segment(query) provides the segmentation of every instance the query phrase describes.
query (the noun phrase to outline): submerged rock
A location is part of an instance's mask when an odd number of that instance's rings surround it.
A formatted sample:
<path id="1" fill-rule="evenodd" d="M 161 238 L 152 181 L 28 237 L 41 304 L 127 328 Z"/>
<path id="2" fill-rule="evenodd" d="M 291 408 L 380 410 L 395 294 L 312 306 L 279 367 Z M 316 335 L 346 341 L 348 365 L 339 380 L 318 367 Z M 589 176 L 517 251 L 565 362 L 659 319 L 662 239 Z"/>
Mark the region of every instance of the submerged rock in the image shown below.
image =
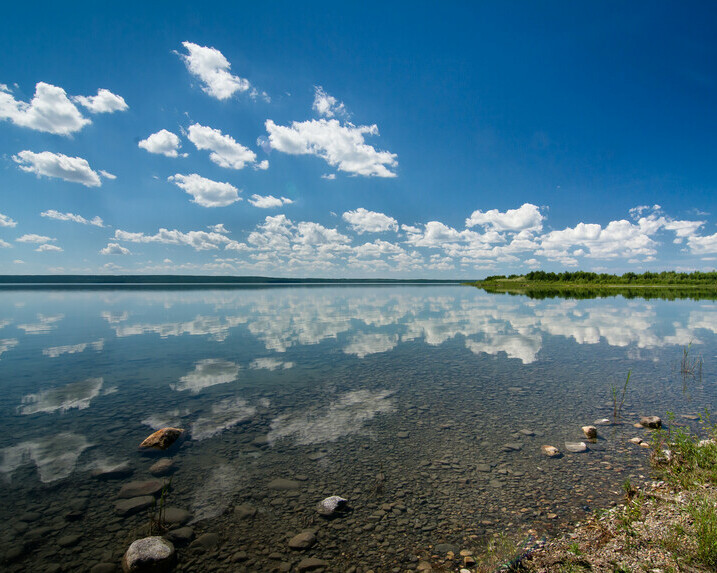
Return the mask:
<path id="1" fill-rule="evenodd" d="M 174 567 L 176 556 L 174 546 L 170 541 L 158 536 L 153 536 L 134 541 L 129 547 L 122 560 L 122 566 L 124 573 L 164 573 L 169 571 Z"/>
<path id="2" fill-rule="evenodd" d="M 643 416 L 640 420 L 640 424 L 644 427 L 652 429 L 659 429 L 662 425 L 662 420 L 657 416 Z"/>
<path id="3" fill-rule="evenodd" d="M 185 430 L 171 427 L 166 427 L 158 430 L 149 436 L 138 446 L 143 449 L 151 448 L 154 449 L 164 450 L 170 447 L 182 434 Z"/>
<path id="4" fill-rule="evenodd" d="M 565 447 L 568 452 L 575 453 L 581 453 L 587 451 L 587 445 L 583 442 L 565 442 Z"/>
<path id="5" fill-rule="evenodd" d="M 96 464 L 91 473 L 93 477 L 100 479 L 116 479 L 128 477 L 133 474 L 134 470 L 128 461 L 119 463 L 106 465 L 102 464 Z"/>
<path id="6" fill-rule="evenodd" d="M 295 490 L 299 489 L 300 485 L 298 481 L 282 478 L 276 478 L 268 483 L 267 487 L 272 490 L 277 490 L 284 491 Z"/>
<path id="7" fill-rule="evenodd" d="M 150 507 L 155 502 L 155 498 L 151 495 L 147 495 L 124 500 L 120 501 L 115 504 L 115 513 L 122 517 L 130 516 Z"/>
<path id="8" fill-rule="evenodd" d="M 171 458 L 164 458 L 159 460 L 150 466 L 149 471 L 152 475 L 157 476 L 164 476 L 172 472 L 175 468 L 175 464 Z"/>
<path id="9" fill-rule="evenodd" d="M 542 446 L 541 447 L 541 452 L 545 455 L 549 457 L 554 458 L 558 457 L 561 455 L 559 450 L 555 447 L 550 445 L 544 445 Z"/>
<path id="10" fill-rule="evenodd" d="M 118 498 L 123 499 L 138 497 L 140 496 L 155 495 L 159 494 L 165 485 L 163 481 L 159 480 L 149 480 L 145 481 L 137 481 L 128 483 L 122 486 L 118 494 Z"/>
<path id="11" fill-rule="evenodd" d="M 321 501 L 317 505 L 317 512 L 321 515 L 327 517 L 331 516 L 345 507 L 347 503 L 347 500 L 339 496 L 330 496 Z"/>
<path id="12" fill-rule="evenodd" d="M 597 429 L 596 427 L 592 425 L 587 425 L 589 426 L 584 426 L 583 425 L 582 430 L 586 438 L 592 440 L 597 438 Z"/>
<path id="13" fill-rule="evenodd" d="M 326 568 L 329 564 L 327 561 L 312 557 L 308 557 L 301 560 L 296 567 L 298 572 L 309 571 Z"/>
<path id="14" fill-rule="evenodd" d="M 248 504 L 240 504 L 234 508 L 234 513 L 237 518 L 241 520 L 252 518 L 256 515 L 258 509 Z"/>
<path id="15" fill-rule="evenodd" d="M 306 530 L 291 538 L 288 544 L 291 549 L 298 550 L 303 550 L 311 548 L 316 542 L 316 536 L 313 530 Z"/>

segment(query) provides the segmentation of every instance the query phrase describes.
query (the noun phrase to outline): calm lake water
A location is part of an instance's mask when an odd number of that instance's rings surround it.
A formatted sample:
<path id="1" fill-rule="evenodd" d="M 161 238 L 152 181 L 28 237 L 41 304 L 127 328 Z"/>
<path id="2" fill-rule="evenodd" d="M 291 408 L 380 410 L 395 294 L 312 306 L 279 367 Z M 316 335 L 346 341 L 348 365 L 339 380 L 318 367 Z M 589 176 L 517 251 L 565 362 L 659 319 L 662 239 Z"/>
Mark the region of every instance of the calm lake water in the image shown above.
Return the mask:
<path id="1" fill-rule="evenodd" d="M 532 299 L 488 294 L 469 286 L 289 287 L 182 290 L 178 289 L 0 290 L 0 520 L 0 558 L 8 571 L 88 570 L 101 563 L 118 565 L 126 548 L 148 523 L 147 509 L 128 516 L 117 515 L 117 493 L 126 483 L 153 479 L 148 467 L 169 456 L 175 467 L 167 500 L 179 525 L 184 521 L 201 541 L 179 547 L 178 571 L 292 571 L 305 556 L 326 560 L 330 571 L 411 571 L 441 543 L 477 552 L 486 539 L 502 531 L 519 537 L 531 530 L 548 535 L 619 498 L 622 481 L 649 477 L 648 451 L 626 442 L 647 432 L 631 426 L 643 415 L 675 413 L 677 423 L 697 424 L 688 418 L 716 405 L 717 306 L 710 301 Z M 621 385 L 631 370 L 622 426 L 600 426 L 600 439 L 583 454 L 567 454 L 563 443 L 582 439 L 581 426 L 612 415 L 610 384 Z M 155 429 L 168 425 L 185 428 L 187 438 L 164 454 L 139 453 L 137 445 Z M 331 494 L 347 498 L 352 511 L 330 521 L 316 515 L 316 503 Z M 690 354 L 704 357 L 703 377 L 684 380 L 678 373 L 684 347 L 691 343 Z M 305 551 L 290 550 L 287 540 L 308 527 L 316 531 L 317 543 Z M 551 460 L 540 454 L 542 444 L 556 445 L 565 455 Z M 94 475 L 125 463 L 123 476 Z"/>

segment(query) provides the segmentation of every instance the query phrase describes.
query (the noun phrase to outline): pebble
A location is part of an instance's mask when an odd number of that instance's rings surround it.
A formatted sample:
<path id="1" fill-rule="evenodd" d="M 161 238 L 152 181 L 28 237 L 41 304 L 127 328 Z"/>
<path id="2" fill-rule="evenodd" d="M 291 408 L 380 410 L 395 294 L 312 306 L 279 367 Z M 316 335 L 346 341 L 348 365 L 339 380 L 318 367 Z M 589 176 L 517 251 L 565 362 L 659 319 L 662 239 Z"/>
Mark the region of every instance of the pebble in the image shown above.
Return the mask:
<path id="1" fill-rule="evenodd" d="M 659 429 L 662 425 L 662 420 L 657 416 L 644 416 L 640 418 L 640 424 L 644 427 L 652 429 Z"/>
<path id="2" fill-rule="evenodd" d="M 149 480 L 147 481 L 141 481 L 131 482 L 123 485 L 118 494 L 118 498 L 125 499 L 158 494 L 164 486 L 164 482 L 160 480 Z"/>
<path id="3" fill-rule="evenodd" d="M 282 491 L 295 490 L 299 489 L 300 485 L 298 481 L 293 480 L 284 478 L 277 478 L 271 481 L 267 484 L 268 489 Z"/>
<path id="4" fill-rule="evenodd" d="M 164 509 L 164 521 L 169 524 L 176 525 L 182 525 L 186 523 L 191 519 L 192 515 L 189 511 L 182 509 L 171 507 Z"/>
<path id="5" fill-rule="evenodd" d="M 559 457 L 560 455 L 560 451 L 556 447 L 549 445 L 545 445 L 541 446 L 541 452 L 545 455 L 552 458 Z"/>
<path id="6" fill-rule="evenodd" d="M 153 505 L 156 499 L 152 496 L 142 496 L 120 501 L 115 504 L 115 513 L 123 518 L 137 513 Z"/>
<path id="7" fill-rule="evenodd" d="M 190 527 L 181 527 L 176 529 L 170 530 L 165 536 L 168 540 L 172 542 L 173 544 L 181 546 L 186 545 L 192 541 L 195 537 L 194 530 Z"/>
<path id="8" fill-rule="evenodd" d="M 175 468 L 174 461 L 170 458 L 164 458 L 159 460 L 150 466 L 149 470 L 150 474 L 158 477 L 167 475 L 172 472 Z"/>
<path id="9" fill-rule="evenodd" d="M 565 448 L 568 452 L 575 453 L 581 453 L 587 451 L 587 445 L 583 442 L 569 442 L 565 441 Z"/>
<path id="10" fill-rule="evenodd" d="M 308 557 L 301 560 L 296 567 L 297 572 L 310 571 L 322 568 L 328 567 L 329 564 L 328 561 L 312 557 Z"/>
<path id="11" fill-rule="evenodd" d="M 219 540 L 218 534 L 214 533 L 205 533 L 196 538 L 191 544 L 191 547 L 195 547 L 200 546 L 206 549 L 210 549 L 218 544 Z"/>
<path id="12" fill-rule="evenodd" d="M 597 428 L 594 426 L 588 425 L 590 426 L 584 426 L 581 428 L 584 434 L 587 439 L 596 439 L 597 437 Z"/>
<path id="13" fill-rule="evenodd" d="M 248 504 L 242 504 L 234 507 L 234 513 L 237 518 L 241 520 L 252 518 L 256 515 L 257 511 L 256 508 Z"/>
<path id="14" fill-rule="evenodd" d="M 288 545 L 291 549 L 298 550 L 303 550 L 311 548 L 316 542 L 316 536 L 313 530 L 306 530 L 291 538 Z"/>
<path id="15" fill-rule="evenodd" d="M 62 547 L 71 547 L 76 545 L 81 541 L 82 536 L 77 534 L 69 534 L 71 535 L 66 535 L 58 539 L 58 544 Z"/>

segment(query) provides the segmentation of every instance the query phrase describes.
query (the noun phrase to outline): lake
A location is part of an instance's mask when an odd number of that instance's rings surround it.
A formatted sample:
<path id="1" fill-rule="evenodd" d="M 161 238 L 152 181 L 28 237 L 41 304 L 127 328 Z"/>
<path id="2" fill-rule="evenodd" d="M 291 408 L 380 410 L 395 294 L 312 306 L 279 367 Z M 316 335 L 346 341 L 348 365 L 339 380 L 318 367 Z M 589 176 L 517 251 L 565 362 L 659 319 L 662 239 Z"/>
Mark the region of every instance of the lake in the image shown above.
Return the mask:
<path id="1" fill-rule="evenodd" d="M 675 416 L 674 423 L 696 427 L 696 416 L 717 403 L 713 372 L 717 348 L 717 306 L 711 301 L 606 298 L 589 300 L 543 299 L 491 294 L 467 286 L 361 286 L 165 289 L 7 289 L 0 291 L 0 485 L 2 489 L 0 551 L 6 571 L 110 570 L 149 521 L 147 508 L 126 511 L 117 495 L 128 483 L 155 480 L 148 468 L 169 457 L 174 464 L 160 480 L 171 482 L 164 499 L 176 527 L 190 527 L 177 538 L 180 571 L 293 571 L 306 556 L 325 560 L 329 571 L 409 571 L 433 553 L 467 549 L 477 553 L 487 540 L 502 533 L 515 537 L 550 535 L 621 498 L 621 483 L 649 479 L 649 450 L 627 442 L 630 437 L 648 438 L 648 431 L 632 427 L 641 415 Z M 630 372 L 621 424 L 598 426 L 599 438 L 583 453 L 567 453 L 564 442 L 584 440 L 580 427 L 613 415 L 611 385 L 621 388 Z M 166 452 L 140 452 L 137 445 L 156 429 L 169 425 L 185 429 L 185 437 Z M 332 520 L 317 515 L 316 503 L 333 494 L 348 499 L 348 509 Z M 703 358 L 703 376 L 681 376 L 679 363 L 688 344 L 691 359 Z M 303 550 L 289 549 L 288 540 L 309 527 L 316 533 L 315 545 Z M 541 445 L 554 445 L 565 455 L 552 460 L 541 453 Z"/>

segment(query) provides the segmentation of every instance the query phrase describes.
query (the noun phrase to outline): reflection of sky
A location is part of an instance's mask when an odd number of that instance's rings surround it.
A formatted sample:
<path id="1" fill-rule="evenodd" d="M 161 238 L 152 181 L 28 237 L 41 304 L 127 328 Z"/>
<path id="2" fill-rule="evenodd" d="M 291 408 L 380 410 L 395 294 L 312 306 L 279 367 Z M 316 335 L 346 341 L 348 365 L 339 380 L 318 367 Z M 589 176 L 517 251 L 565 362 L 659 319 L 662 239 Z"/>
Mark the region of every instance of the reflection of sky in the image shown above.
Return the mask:
<path id="1" fill-rule="evenodd" d="M 270 444 L 284 438 L 293 439 L 297 444 L 304 445 L 335 441 L 347 435 L 360 432 L 368 421 L 379 415 L 393 412 L 395 407 L 391 396 L 392 392 L 387 390 L 377 391 L 359 390 L 342 394 L 329 403 L 322 406 L 306 408 L 306 410 L 279 416 L 272 421 L 268 437 Z"/>
<path id="2" fill-rule="evenodd" d="M 193 393 L 198 393 L 203 389 L 216 385 L 228 383 L 235 381 L 238 377 L 240 367 L 236 363 L 219 359 L 206 359 L 196 362 L 194 371 L 180 378 L 179 383 L 169 385 L 173 390 L 180 391 L 190 390 Z"/>
<path id="3" fill-rule="evenodd" d="M 100 395 L 103 384 L 103 378 L 92 378 L 36 393 L 23 396 L 21 404 L 18 408 L 18 412 L 24 415 L 28 415 L 42 412 L 43 413 L 65 412 L 71 409 L 77 409 L 81 410 L 89 407 L 91 400 Z"/>
<path id="4" fill-rule="evenodd" d="M 717 334 L 717 309 L 703 303 L 602 299 L 577 301 L 560 299 L 531 300 L 520 297 L 492 296 L 467 287 L 330 288 L 285 288 L 226 291 L 129 292 L 99 294 L 94 317 L 101 317 L 104 330 L 94 337 L 94 343 L 44 345 L 43 353 L 48 357 L 102 350 L 107 330 L 120 339 L 151 334 L 167 339 L 194 336 L 216 343 L 236 344 L 235 335 L 241 338 L 238 353 L 196 363 L 194 370 L 174 379 L 173 389 L 197 392 L 204 388 L 237 380 L 239 369 L 278 371 L 299 364 L 292 349 L 328 343 L 336 345 L 345 356 L 361 359 L 389 353 L 403 343 L 419 341 L 435 347 L 457 338 L 473 353 L 506 356 L 526 364 L 539 360 L 547 336 L 566 338 L 584 346 L 601 343 L 624 349 L 635 357 L 637 351 L 703 342 L 698 335 L 706 331 Z M 24 319 L 8 315 L 2 323 L 24 334 L 48 334 L 61 339 L 62 330 L 55 330 L 72 308 L 67 299 L 54 302 L 55 312 L 38 312 L 30 305 L 23 315 Z M 0 339 L 0 355 L 18 345 L 22 348 L 23 340 L 14 332 Z M 262 349 L 252 355 L 243 349 L 253 343 Z"/>
<path id="5" fill-rule="evenodd" d="M 10 338 L 8 339 L 0 339 L 0 357 L 4 353 L 18 345 L 18 340 L 14 338 Z"/>
<path id="6" fill-rule="evenodd" d="M 77 461 L 84 450 L 91 446 L 84 436 L 66 432 L 47 436 L 36 440 L 25 441 L 14 446 L 8 447 L 1 450 L 0 472 L 9 480 L 12 474 L 17 468 L 30 462 L 34 463 L 37 467 L 40 479 L 44 484 L 68 477 L 74 471 Z"/>
<path id="7" fill-rule="evenodd" d="M 88 348 L 99 352 L 103 350 L 105 340 L 101 339 L 96 341 L 92 342 L 61 346 L 51 347 L 43 349 L 43 354 L 51 358 L 55 358 L 65 354 L 74 354 L 83 352 Z"/>
<path id="8" fill-rule="evenodd" d="M 248 405 L 246 401 L 240 398 L 229 398 L 212 405 L 211 409 L 211 413 L 201 416 L 191 425 L 191 435 L 194 440 L 203 440 L 212 437 L 249 419 L 256 413 L 256 408 Z"/>

